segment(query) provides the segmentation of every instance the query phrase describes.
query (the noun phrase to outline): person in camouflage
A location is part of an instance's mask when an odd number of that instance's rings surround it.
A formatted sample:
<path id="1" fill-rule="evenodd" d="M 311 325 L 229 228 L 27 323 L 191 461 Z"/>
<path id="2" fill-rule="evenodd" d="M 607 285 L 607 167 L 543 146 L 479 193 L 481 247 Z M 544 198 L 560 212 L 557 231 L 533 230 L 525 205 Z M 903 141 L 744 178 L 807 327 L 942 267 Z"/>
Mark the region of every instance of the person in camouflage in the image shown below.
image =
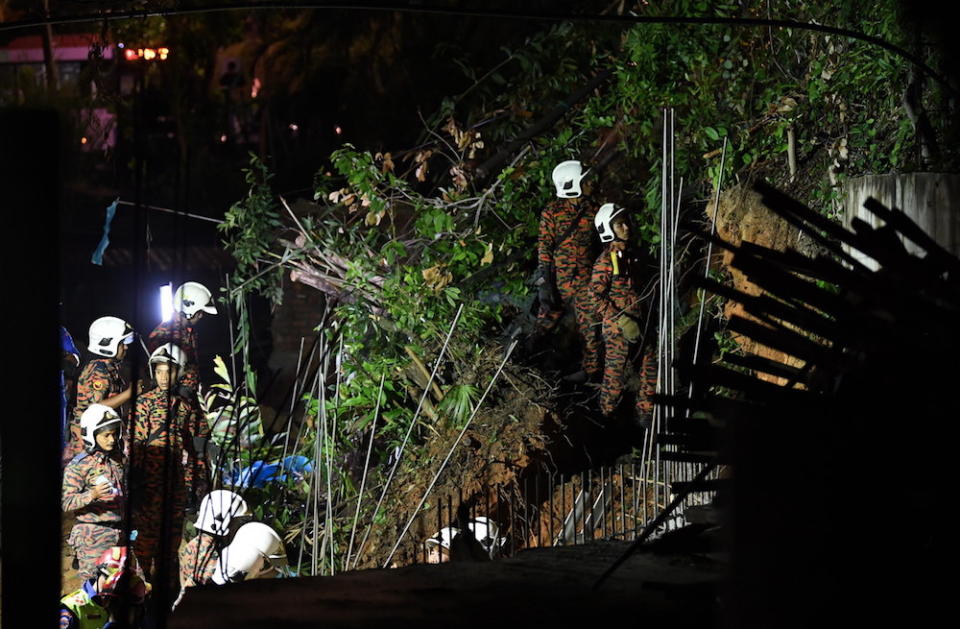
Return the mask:
<path id="1" fill-rule="evenodd" d="M 177 573 L 176 560 L 182 534 L 184 513 L 186 503 L 184 471 L 195 454 L 193 450 L 193 432 L 195 411 L 182 399 L 171 394 L 177 379 L 178 368 L 185 362 L 183 352 L 174 344 L 164 344 L 151 354 L 149 365 L 158 386 L 139 397 L 134 411 L 130 467 L 131 489 L 131 507 L 133 527 L 139 532 L 133 546 L 148 579 L 153 580 L 163 563 L 172 580 Z M 165 532 L 168 544 L 167 558 L 161 557 L 161 537 Z M 184 462 L 184 452 L 188 460 Z"/>
<path id="2" fill-rule="evenodd" d="M 198 534 L 184 546 L 179 555 L 180 571 L 181 599 L 185 588 L 211 583 L 217 568 L 221 551 L 231 542 L 231 536 L 249 516 L 246 502 L 238 495 L 227 490 L 215 490 L 202 499 L 195 525 Z"/>
<path id="3" fill-rule="evenodd" d="M 199 369 L 198 337 L 195 327 L 205 314 L 217 315 L 211 292 L 199 282 L 186 282 L 175 291 L 173 298 L 174 314 L 170 320 L 161 322 L 150 334 L 146 343 L 151 353 L 163 344 L 172 343 L 182 350 L 186 359 L 186 364 L 181 366 L 179 382 L 172 392 L 195 409 L 200 409 L 198 401 Z M 194 503 L 198 495 L 205 493 L 209 485 L 209 474 L 206 464 L 206 456 L 192 457 L 190 464 L 186 469 L 184 479 L 189 502 Z M 206 428 L 206 421 L 199 412 L 194 418 L 195 423 L 193 427 L 196 435 L 203 438 L 210 436 L 201 434 Z"/>
<path id="4" fill-rule="evenodd" d="M 640 333 L 637 321 L 640 314 L 640 298 L 635 286 L 636 278 L 631 277 L 630 269 L 632 265 L 627 253 L 630 228 L 624 209 L 608 203 L 602 206 L 595 216 L 595 224 L 600 235 L 601 242 L 609 243 L 593 265 L 589 294 L 592 296 L 594 313 L 602 322 L 602 333 L 604 344 L 604 362 L 600 398 L 601 412 L 606 416 L 611 415 L 619 403 L 624 384 L 624 373 L 629 346 L 639 339 Z"/>
<path id="5" fill-rule="evenodd" d="M 590 276 L 590 253 L 592 234 L 586 201 L 581 195 L 580 180 L 583 176 L 579 161 L 569 161 L 560 163 L 552 173 L 558 196 L 542 212 L 539 227 L 538 250 L 539 269 L 537 283 L 540 302 L 538 322 L 542 330 L 552 330 L 563 313 L 563 304 L 573 308 L 583 345 L 581 368 L 585 377 L 599 372 L 599 344 L 586 291 Z M 556 299 L 555 293 L 559 293 L 560 301 Z"/>
<path id="6" fill-rule="evenodd" d="M 64 471 L 62 490 L 62 511 L 74 513 L 77 521 L 70 533 L 68 543 L 76 553 L 81 581 L 93 577 L 97 561 L 106 549 L 119 545 L 126 498 L 122 460 L 119 444 L 122 421 L 114 410 L 102 404 L 91 404 L 84 412 L 80 420 L 81 438 L 86 450 L 72 459 Z"/>
<path id="7" fill-rule="evenodd" d="M 70 427 L 71 439 L 65 458 L 69 459 L 83 451 L 84 447 L 80 435 L 80 418 L 85 410 L 92 404 L 102 404 L 118 411 L 121 416 L 125 414 L 122 407 L 131 399 L 134 386 L 125 384 L 120 370 L 121 364 L 126 352 L 126 345 L 132 342 L 134 333 L 132 327 L 120 318 L 108 316 L 99 318 L 92 323 L 89 330 L 89 342 L 88 349 L 94 356 L 84 366 L 77 380 L 77 391 L 73 419 Z"/>

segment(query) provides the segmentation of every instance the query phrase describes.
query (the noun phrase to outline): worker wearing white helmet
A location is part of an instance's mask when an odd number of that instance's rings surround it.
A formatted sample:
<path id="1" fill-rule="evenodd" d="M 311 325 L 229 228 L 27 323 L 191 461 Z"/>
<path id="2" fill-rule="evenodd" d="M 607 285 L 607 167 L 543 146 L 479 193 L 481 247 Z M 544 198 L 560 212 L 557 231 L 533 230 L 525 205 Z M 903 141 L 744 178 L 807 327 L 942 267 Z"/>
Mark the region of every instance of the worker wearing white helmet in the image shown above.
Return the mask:
<path id="1" fill-rule="evenodd" d="M 236 524 L 250 515 L 247 504 L 241 496 L 228 490 L 216 490 L 211 492 L 201 500 L 195 527 L 199 533 L 183 548 L 179 555 L 180 571 L 180 583 L 183 588 L 210 583 L 219 562 L 221 549 L 230 541 L 232 532 L 239 528 Z"/>
<path id="2" fill-rule="evenodd" d="M 130 400 L 134 386 L 126 384 L 121 373 L 121 365 L 126 353 L 126 346 L 134 340 L 134 331 L 130 324 L 119 318 L 111 316 L 105 316 L 94 320 L 89 329 L 88 351 L 94 355 L 84 366 L 77 380 L 77 393 L 73 419 L 70 429 L 72 442 L 68 449 L 69 457 L 82 451 L 79 430 L 79 423 L 81 415 L 91 404 L 98 403 L 117 410 L 122 415 L 126 414 L 121 407 Z"/>
<path id="3" fill-rule="evenodd" d="M 629 216 L 625 209 L 608 202 L 600 207 L 595 217 L 595 225 L 601 241 L 608 244 L 594 263 L 589 291 L 594 301 L 595 316 L 602 321 L 602 335 L 604 343 L 604 360 L 600 399 L 601 412 L 605 415 L 611 415 L 618 404 L 622 393 L 627 354 L 630 344 L 639 340 L 640 332 L 637 321 L 640 316 L 641 306 L 634 266 L 628 249 L 630 234 Z"/>
<path id="4" fill-rule="evenodd" d="M 173 298 L 174 313 L 170 320 L 161 322 L 148 337 L 148 344 L 151 352 L 164 343 L 173 343 L 185 353 L 186 365 L 181 375 L 182 385 L 188 389 L 187 395 L 195 395 L 199 381 L 198 360 L 198 341 L 195 325 L 206 314 L 217 315 L 217 310 L 213 303 L 212 295 L 206 287 L 196 282 L 186 282 L 175 290 Z"/>
<path id="5" fill-rule="evenodd" d="M 213 582 L 221 585 L 227 583 L 281 575 L 285 574 L 287 559 L 282 541 L 278 534 L 268 525 L 258 522 L 249 522 L 238 529 L 233 540 L 221 553 L 217 569 L 214 573 Z"/>
<path id="6" fill-rule="evenodd" d="M 199 408 L 197 394 L 199 383 L 199 368 L 198 337 L 195 324 L 206 314 L 217 315 L 217 310 L 211 292 L 204 285 L 190 280 L 178 287 L 173 296 L 174 313 L 170 320 L 162 322 L 152 331 L 147 340 L 150 351 L 154 351 L 164 343 L 172 343 L 181 349 L 186 360 L 180 367 L 180 377 L 172 391 L 188 402 L 195 408 Z M 209 474 L 202 457 L 196 457 L 186 469 L 185 477 L 188 505 L 193 506 L 209 485 Z"/>
<path id="7" fill-rule="evenodd" d="M 75 516 L 76 522 L 67 541 L 76 553 L 81 581 L 93 576 L 96 562 L 104 550 L 119 544 L 126 496 L 120 441 L 123 421 L 114 410 L 102 404 L 91 404 L 83 413 L 80 419 L 81 436 L 85 451 L 73 457 L 64 471 L 62 490 L 62 510 Z"/>
<path id="8" fill-rule="evenodd" d="M 542 212 L 539 225 L 538 254 L 539 267 L 536 281 L 540 305 L 537 318 L 541 333 L 553 329 L 563 314 L 565 306 L 573 309 L 583 345 L 582 368 L 583 379 L 599 371 L 599 341 L 593 328 L 590 308 L 585 293 L 590 276 L 591 264 L 592 229 L 590 224 L 589 203 L 582 195 L 580 183 L 585 174 L 579 161 L 563 161 L 555 167 L 552 175 L 557 197 Z"/>
<path id="9" fill-rule="evenodd" d="M 189 462 L 196 458 L 195 437 L 210 435 L 206 422 L 198 420 L 198 412 L 186 401 L 172 394 L 181 366 L 185 360 L 182 350 L 168 342 L 154 350 L 149 359 L 149 368 L 158 386 L 138 397 L 133 416 L 133 431 L 131 442 L 130 475 L 133 494 L 131 513 L 133 527 L 139 532 L 133 546 L 147 579 L 153 580 L 163 565 L 174 580 L 186 505 L 186 490 L 184 458 Z M 165 532 L 168 555 L 160 556 Z M 198 435 L 198 426 L 202 423 L 203 431 Z"/>

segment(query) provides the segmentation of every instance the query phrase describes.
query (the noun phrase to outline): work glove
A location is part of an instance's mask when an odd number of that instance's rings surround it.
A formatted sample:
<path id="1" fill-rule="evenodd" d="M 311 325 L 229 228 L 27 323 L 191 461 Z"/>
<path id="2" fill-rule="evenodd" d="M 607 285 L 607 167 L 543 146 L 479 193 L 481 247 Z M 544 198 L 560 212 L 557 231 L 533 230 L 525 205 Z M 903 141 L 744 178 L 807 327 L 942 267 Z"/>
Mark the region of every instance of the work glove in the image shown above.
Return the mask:
<path id="1" fill-rule="evenodd" d="M 548 268 L 541 266 L 537 273 L 537 278 L 535 282 L 538 288 L 538 298 L 541 306 L 549 310 L 553 310 L 557 308 L 557 302 L 553 285 Z"/>
<path id="2" fill-rule="evenodd" d="M 617 323 L 625 338 L 628 342 L 632 343 L 638 340 L 640 336 L 640 332 L 638 324 L 628 315 L 623 315 L 618 319 Z"/>

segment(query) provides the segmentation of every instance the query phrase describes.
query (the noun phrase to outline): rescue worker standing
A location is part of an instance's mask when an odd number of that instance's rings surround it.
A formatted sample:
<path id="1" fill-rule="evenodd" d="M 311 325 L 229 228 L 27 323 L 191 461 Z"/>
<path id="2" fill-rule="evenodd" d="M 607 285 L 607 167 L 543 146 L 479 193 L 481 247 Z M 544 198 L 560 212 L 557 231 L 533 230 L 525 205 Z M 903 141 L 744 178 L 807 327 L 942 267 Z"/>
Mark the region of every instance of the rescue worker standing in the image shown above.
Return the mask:
<path id="1" fill-rule="evenodd" d="M 184 474 L 184 451 L 190 453 L 188 459 L 193 458 L 193 429 L 195 412 L 187 402 L 171 394 L 175 387 L 179 369 L 185 361 L 183 353 L 177 346 L 168 343 L 156 348 L 149 360 L 149 367 L 157 384 L 155 388 L 138 397 L 134 414 L 130 465 L 132 521 L 138 535 L 134 543 L 134 548 L 148 580 L 154 580 L 164 560 L 171 580 L 177 574 L 176 559 L 181 539 L 186 501 Z M 161 557 L 161 537 L 167 535 L 167 558 Z"/>
<path id="2" fill-rule="evenodd" d="M 595 315 L 602 320 L 602 334 L 604 345 L 604 363 L 600 397 L 601 412 L 606 416 L 611 415 L 619 403 L 624 385 L 624 374 L 629 346 L 639 339 L 640 332 L 637 320 L 640 314 L 640 299 L 636 284 L 636 278 L 631 277 L 631 260 L 628 253 L 628 242 L 630 235 L 630 225 L 625 209 L 610 203 L 601 206 L 594 219 L 602 243 L 608 243 L 594 264 L 590 284 L 590 294 L 593 300 Z"/>
<path id="3" fill-rule="evenodd" d="M 592 313 L 586 291 L 590 278 L 590 251 L 592 236 L 587 202 L 582 198 L 580 182 L 584 175 L 580 162 L 572 160 L 559 163 L 554 169 L 552 175 L 558 198 L 550 203 L 542 212 L 539 226 L 538 253 L 539 268 L 536 281 L 540 304 L 537 321 L 542 331 L 552 330 L 563 313 L 563 304 L 574 308 L 579 333 L 583 342 L 581 370 L 567 379 L 583 381 L 599 371 L 599 342 L 592 326 Z M 560 300 L 555 299 L 558 292 Z"/>
<path id="4" fill-rule="evenodd" d="M 199 408 L 198 400 L 199 370 L 198 337 L 195 327 L 205 314 L 217 315 L 211 292 L 200 283 L 189 281 L 178 287 L 173 296 L 174 313 L 170 320 L 162 322 L 152 331 L 148 338 L 147 343 L 151 353 L 165 343 L 172 343 L 181 349 L 185 357 L 185 363 L 180 366 L 180 379 L 176 386 L 171 389 L 174 394 L 182 398 L 195 409 Z M 209 483 L 205 456 L 193 457 L 185 473 L 185 479 L 189 502 L 194 505 L 197 495 L 205 493 Z M 195 422 L 191 429 L 195 435 L 204 439 L 209 437 L 209 429 L 201 413 L 197 413 L 193 418 Z"/>
<path id="5" fill-rule="evenodd" d="M 81 437 L 86 450 L 72 459 L 64 471 L 62 490 L 62 512 L 75 512 L 76 521 L 67 542 L 74 549 L 78 562 L 80 579 L 85 580 L 94 576 L 97 561 L 105 550 L 118 545 L 122 531 L 122 519 L 125 507 L 126 493 L 124 486 L 124 475 L 119 444 L 122 424 L 120 417 L 113 409 L 101 404 L 90 404 L 80 418 Z"/>
<path id="6" fill-rule="evenodd" d="M 134 332 L 132 327 L 125 321 L 116 317 L 107 316 L 96 319 L 90 326 L 88 350 L 94 355 L 83 368 L 77 381 L 77 393 L 73 421 L 70 428 L 71 442 L 68 452 L 68 456 L 76 455 L 84 449 L 80 434 L 80 419 L 84 411 L 92 404 L 101 404 L 117 411 L 123 416 L 121 407 L 130 400 L 134 387 L 125 383 L 121 373 L 121 365 L 126 353 L 126 346 L 133 341 Z"/>

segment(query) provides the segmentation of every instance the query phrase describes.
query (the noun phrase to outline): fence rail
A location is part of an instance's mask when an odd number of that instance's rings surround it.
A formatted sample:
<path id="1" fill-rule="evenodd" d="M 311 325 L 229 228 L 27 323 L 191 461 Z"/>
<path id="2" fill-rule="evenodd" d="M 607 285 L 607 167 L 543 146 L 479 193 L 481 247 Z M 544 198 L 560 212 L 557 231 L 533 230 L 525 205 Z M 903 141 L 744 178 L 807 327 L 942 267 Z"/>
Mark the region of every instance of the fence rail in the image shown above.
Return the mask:
<path id="1" fill-rule="evenodd" d="M 633 541 L 665 507 L 673 495 L 664 478 L 670 476 L 662 470 L 654 470 L 654 463 L 638 462 L 602 467 L 571 474 L 538 472 L 510 485 L 490 487 L 473 496 L 468 503 L 463 503 L 463 496 L 448 495 L 421 512 L 420 536 L 414 535 L 398 559 L 398 563 L 439 563 L 458 559 L 457 552 L 466 552 L 471 546 L 452 541 L 459 529 L 458 521 L 466 520 L 484 553 L 491 558 L 507 557 L 528 548 L 576 545 L 598 540 Z M 699 494 L 690 502 L 701 504 L 708 499 Z M 457 510 L 462 503 L 466 512 L 458 519 Z M 678 464 L 661 462 L 661 468 Z"/>

